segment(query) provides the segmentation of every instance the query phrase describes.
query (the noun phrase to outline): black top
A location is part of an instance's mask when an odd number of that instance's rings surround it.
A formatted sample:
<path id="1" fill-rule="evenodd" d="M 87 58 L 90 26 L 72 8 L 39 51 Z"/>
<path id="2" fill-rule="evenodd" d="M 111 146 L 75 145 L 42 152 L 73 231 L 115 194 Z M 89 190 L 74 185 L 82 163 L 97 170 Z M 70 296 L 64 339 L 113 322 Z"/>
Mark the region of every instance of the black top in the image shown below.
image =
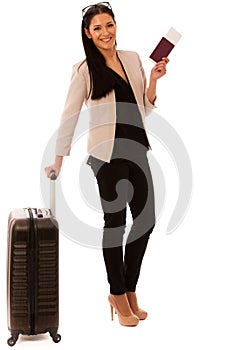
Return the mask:
<path id="1" fill-rule="evenodd" d="M 132 157 L 139 156 L 146 153 L 149 148 L 149 144 L 148 140 L 143 124 L 141 114 L 138 107 L 132 88 L 127 77 L 127 81 L 127 82 L 117 73 L 110 68 L 108 69 L 112 71 L 112 76 L 115 82 L 114 87 L 116 102 L 116 114 L 117 118 L 116 122 L 115 137 L 114 146 L 112 155 L 112 159 L 117 158 Z M 87 163 L 91 165 L 91 161 L 96 157 L 89 156 Z M 123 65 L 122 65 L 126 78 L 127 76 L 125 71 Z M 136 142 L 132 142 L 132 140 Z"/>
<path id="2" fill-rule="evenodd" d="M 112 157 L 118 157 L 121 155 L 134 155 L 145 151 L 149 149 L 149 145 L 146 133 L 142 122 L 142 118 L 130 83 L 125 81 L 121 76 L 111 69 L 115 82 L 114 86 L 116 101 L 116 112 L 117 118 L 116 122 L 115 139 L 113 153 Z M 130 140 L 136 141 L 131 143 Z"/>

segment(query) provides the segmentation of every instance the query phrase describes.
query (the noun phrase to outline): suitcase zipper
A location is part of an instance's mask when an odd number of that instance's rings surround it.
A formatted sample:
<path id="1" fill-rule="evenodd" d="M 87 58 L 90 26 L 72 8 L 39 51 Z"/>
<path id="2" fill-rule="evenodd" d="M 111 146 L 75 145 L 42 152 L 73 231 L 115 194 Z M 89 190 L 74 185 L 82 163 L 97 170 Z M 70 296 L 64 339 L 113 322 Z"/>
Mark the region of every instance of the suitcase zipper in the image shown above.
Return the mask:
<path id="1" fill-rule="evenodd" d="M 31 335 L 35 335 L 35 325 L 36 305 L 36 248 L 37 236 L 36 238 L 37 233 L 35 228 L 33 215 L 32 210 L 31 208 L 28 208 L 29 218 L 29 286 L 30 304 L 29 302 L 30 310 L 30 329 Z"/>

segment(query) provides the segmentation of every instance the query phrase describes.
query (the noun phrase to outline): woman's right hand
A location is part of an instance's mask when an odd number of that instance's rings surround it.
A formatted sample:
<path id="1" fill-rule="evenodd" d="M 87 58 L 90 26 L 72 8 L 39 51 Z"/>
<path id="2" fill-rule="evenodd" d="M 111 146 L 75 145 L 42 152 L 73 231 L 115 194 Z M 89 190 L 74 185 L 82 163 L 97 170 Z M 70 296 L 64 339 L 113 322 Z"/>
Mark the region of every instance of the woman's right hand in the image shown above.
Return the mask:
<path id="1" fill-rule="evenodd" d="M 54 171 L 57 177 L 58 177 L 61 170 L 63 158 L 62 156 L 56 156 L 56 158 L 54 164 L 49 166 L 45 167 L 45 172 L 48 178 L 50 178 L 50 175 L 52 171 Z"/>

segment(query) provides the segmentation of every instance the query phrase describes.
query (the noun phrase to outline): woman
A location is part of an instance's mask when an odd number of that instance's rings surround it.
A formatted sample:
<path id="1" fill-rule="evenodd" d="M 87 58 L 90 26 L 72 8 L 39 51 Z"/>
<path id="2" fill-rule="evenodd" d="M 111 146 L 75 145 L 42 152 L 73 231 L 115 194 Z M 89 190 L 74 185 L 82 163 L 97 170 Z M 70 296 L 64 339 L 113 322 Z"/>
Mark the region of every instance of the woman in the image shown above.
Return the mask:
<path id="1" fill-rule="evenodd" d="M 114 14 L 108 1 L 89 6 L 83 9 L 82 36 L 86 59 L 73 67 L 73 72 L 57 138 L 55 163 L 45 169 L 48 177 L 52 170 L 59 174 L 62 166 L 63 157 L 69 155 L 73 136 L 80 112 L 84 102 L 90 110 L 88 145 L 89 158 L 87 162 L 91 167 L 97 180 L 104 217 L 103 242 L 103 254 L 110 290 L 108 299 L 111 309 L 112 317 L 115 308 L 120 324 L 126 326 L 136 326 L 140 320 L 144 320 L 147 316 L 147 312 L 139 308 L 136 295 L 136 287 L 144 254 L 146 250 L 149 237 L 155 225 L 154 194 L 153 183 L 147 157 L 147 151 L 151 148 L 144 127 L 144 119 L 147 111 L 153 109 L 156 98 L 156 81 L 166 73 L 167 57 L 157 63 L 151 71 L 149 85 L 147 89 L 145 74 L 138 53 L 116 49 L 116 24 Z M 133 223 L 123 250 L 123 239 L 126 223 L 126 206 L 128 202 L 132 216 Z"/>

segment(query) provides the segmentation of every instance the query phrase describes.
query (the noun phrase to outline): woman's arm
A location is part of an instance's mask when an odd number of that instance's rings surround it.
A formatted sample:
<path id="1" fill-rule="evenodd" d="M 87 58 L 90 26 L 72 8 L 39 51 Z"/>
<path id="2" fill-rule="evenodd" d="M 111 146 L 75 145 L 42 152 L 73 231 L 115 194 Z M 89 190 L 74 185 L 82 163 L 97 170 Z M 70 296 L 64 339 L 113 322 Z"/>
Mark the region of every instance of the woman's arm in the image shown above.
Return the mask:
<path id="1" fill-rule="evenodd" d="M 62 166 L 64 156 L 68 156 L 70 153 L 71 144 L 76 125 L 79 117 L 82 106 L 87 94 L 87 88 L 85 79 L 83 73 L 79 71 L 79 63 L 73 67 L 71 80 L 65 104 L 61 119 L 60 125 L 58 130 L 56 144 L 55 154 L 56 154 L 54 163 L 51 165 L 46 167 L 45 170 L 47 176 L 50 177 L 51 170 L 55 172 L 58 177 Z"/>
<path id="2" fill-rule="evenodd" d="M 150 77 L 149 86 L 147 90 L 147 97 L 151 104 L 154 104 L 157 95 L 156 94 L 157 80 L 166 74 L 166 65 L 169 61 L 168 58 L 163 58 L 162 61 L 160 61 L 152 68 Z"/>

